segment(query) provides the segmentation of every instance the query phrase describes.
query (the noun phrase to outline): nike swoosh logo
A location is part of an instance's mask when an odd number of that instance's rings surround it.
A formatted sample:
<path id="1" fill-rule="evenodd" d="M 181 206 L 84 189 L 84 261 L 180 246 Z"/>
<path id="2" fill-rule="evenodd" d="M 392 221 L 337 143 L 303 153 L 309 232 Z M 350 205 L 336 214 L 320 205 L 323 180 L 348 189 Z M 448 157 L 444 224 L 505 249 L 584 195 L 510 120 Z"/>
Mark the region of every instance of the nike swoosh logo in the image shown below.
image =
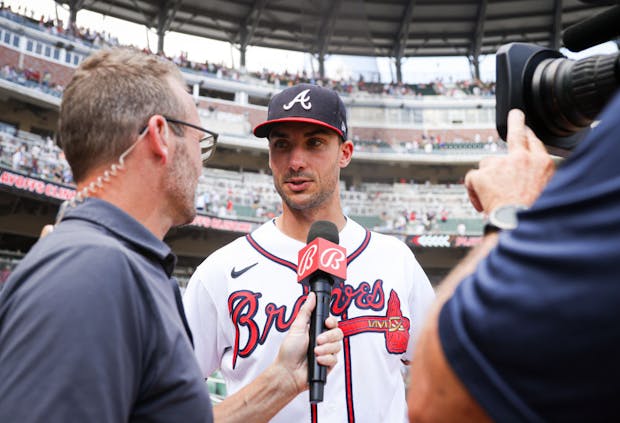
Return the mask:
<path id="1" fill-rule="evenodd" d="M 233 278 L 237 278 L 258 264 L 258 262 L 255 263 L 250 265 L 244 268 L 237 271 L 233 266 L 233 269 L 231 271 L 230 276 Z"/>

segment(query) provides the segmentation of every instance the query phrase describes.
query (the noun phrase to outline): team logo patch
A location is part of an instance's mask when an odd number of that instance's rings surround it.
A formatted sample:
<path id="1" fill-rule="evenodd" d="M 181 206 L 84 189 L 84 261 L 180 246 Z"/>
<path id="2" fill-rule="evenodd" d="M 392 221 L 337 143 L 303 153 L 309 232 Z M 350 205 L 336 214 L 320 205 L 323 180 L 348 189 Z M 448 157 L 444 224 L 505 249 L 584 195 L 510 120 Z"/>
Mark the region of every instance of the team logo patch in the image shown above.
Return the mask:
<path id="1" fill-rule="evenodd" d="M 403 353 L 406 351 L 409 338 L 409 334 L 410 322 L 408 318 L 402 316 L 402 313 L 400 307 L 400 301 L 394 290 L 390 292 L 390 296 L 388 301 L 387 316 L 389 324 L 387 333 L 386 334 L 386 346 L 388 351 L 392 353 Z"/>
<path id="2" fill-rule="evenodd" d="M 310 89 L 306 89 L 297 94 L 289 103 L 283 105 L 283 109 L 289 111 L 297 102 L 306 110 L 310 110 L 312 106 L 310 99 L 309 93 Z"/>
<path id="3" fill-rule="evenodd" d="M 385 317 L 375 316 L 361 316 L 339 322 L 339 327 L 344 333 L 345 337 L 367 332 L 375 332 L 384 333 L 386 348 L 389 353 L 396 354 L 401 354 L 406 352 L 409 338 L 410 320 L 402 315 L 400 307 L 400 300 L 397 293 L 392 289 L 389 298 Z"/>

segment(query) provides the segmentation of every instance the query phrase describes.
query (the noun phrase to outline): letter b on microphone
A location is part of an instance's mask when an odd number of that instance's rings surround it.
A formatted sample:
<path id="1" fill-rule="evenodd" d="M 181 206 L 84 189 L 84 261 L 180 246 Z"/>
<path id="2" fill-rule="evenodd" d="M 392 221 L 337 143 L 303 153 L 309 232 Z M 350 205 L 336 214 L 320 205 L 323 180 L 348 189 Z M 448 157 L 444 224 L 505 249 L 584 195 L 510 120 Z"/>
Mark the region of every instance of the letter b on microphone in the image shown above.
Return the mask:
<path id="1" fill-rule="evenodd" d="M 335 280 L 342 281 L 346 279 L 346 248 L 322 238 L 317 238 L 306 246 L 298 253 L 298 271 L 297 269 L 298 282 L 307 283 L 310 277 L 318 272 L 323 272 L 332 276 Z"/>

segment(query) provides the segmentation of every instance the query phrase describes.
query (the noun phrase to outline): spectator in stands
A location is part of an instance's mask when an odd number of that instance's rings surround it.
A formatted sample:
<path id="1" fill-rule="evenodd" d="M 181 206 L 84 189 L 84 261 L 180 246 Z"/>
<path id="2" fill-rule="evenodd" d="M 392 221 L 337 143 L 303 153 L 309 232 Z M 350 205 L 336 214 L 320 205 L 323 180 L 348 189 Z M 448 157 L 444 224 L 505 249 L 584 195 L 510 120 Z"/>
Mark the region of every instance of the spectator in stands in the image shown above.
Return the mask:
<path id="1" fill-rule="evenodd" d="M 440 219 L 442 223 L 446 223 L 448 220 L 449 215 L 449 211 L 444 208 L 443 207 L 440 211 Z"/>
<path id="2" fill-rule="evenodd" d="M 195 196 L 195 206 L 198 211 L 200 211 L 204 212 L 205 210 L 205 203 L 204 194 L 200 193 Z"/>
<path id="3" fill-rule="evenodd" d="M 407 221 L 405 212 L 398 212 L 394 220 L 394 222 L 393 226 L 396 231 L 401 232 L 405 231 L 406 229 Z"/>
<path id="4" fill-rule="evenodd" d="M 8 64 L 5 64 L 2 68 L 1 74 L 2 78 L 6 79 L 10 79 L 12 69 L 11 68 Z"/>
<path id="5" fill-rule="evenodd" d="M 53 178 L 53 174 L 49 166 L 47 165 L 43 165 L 41 168 L 39 176 L 44 179 L 48 180 L 52 180 Z"/>
<path id="6" fill-rule="evenodd" d="M 542 144 L 526 126 L 523 112 L 512 110 L 508 118 L 508 156 L 483 159 L 479 169 L 467 174 L 466 183 L 472 203 L 493 217 L 483 241 L 444 281 L 436 304 L 420 339 L 413 363 L 409 402 L 412 421 L 455 421 L 602 422 L 619 421 L 618 394 L 620 390 L 620 333 L 617 329 L 620 299 L 618 277 L 620 262 L 620 172 L 617 164 L 620 153 L 620 96 L 619 92 L 600 116 L 601 123 L 592 130 L 552 178 L 553 163 Z"/>
<path id="7" fill-rule="evenodd" d="M 171 277 L 176 258 L 162 239 L 171 226 L 187 223 L 195 217 L 194 196 L 203 161 L 209 158 L 215 147 L 216 135 L 199 127 L 200 120 L 192 98 L 178 69 L 172 63 L 131 50 L 118 49 L 95 52 L 78 67 L 60 106 L 59 137 L 73 171 L 79 194 L 61 209 L 56 228 L 34 246 L 17 267 L 0 293 L 0 422 L 50 422 L 212 421 L 211 401 L 194 356 L 176 281 Z M 216 417 L 238 422 L 265 421 L 306 388 L 307 325 L 316 298 L 310 295 L 272 365 L 252 383 L 216 407 Z M 324 333 L 315 352 L 322 364 L 333 367 L 342 336 L 333 317 L 325 322 L 331 330 Z"/>
<path id="8" fill-rule="evenodd" d="M 62 174 L 62 182 L 65 184 L 72 184 L 73 182 L 73 176 L 70 168 L 66 167 L 63 167 Z"/>
<path id="9" fill-rule="evenodd" d="M 31 174 L 35 176 L 37 176 L 40 172 L 39 165 L 39 161 L 37 157 L 33 154 L 31 158 L 30 171 Z"/>
<path id="10" fill-rule="evenodd" d="M 53 179 L 58 182 L 61 183 L 63 182 L 63 177 L 64 169 L 62 165 L 60 164 L 56 164 L 53 169 Z"/>
<path id="11" fill-rule="evenodd" d="M 49 71 L 45 71 L 41 82 L 44 87 L 50 87 L 51 85 L 51 79 L 52 77 L 50 72 Z"/>
<path id="12" fill-rule="evenodd" d="M 300 396 L 273 418 L 275 422 L 344 422 L 356 416 L 368 422 L 402 422 L 406 415 L 405 390 L 400 370 L 409 357 L 416 331 L 434 294 L 427 278 L 408 247 L 396 238 L 368 231 L 342 212 L 339 181 L 341 169 L 349 165 L 353 152 L 353 143 L 348 139 L 345 105 L 333 90 L 308 84 L 300 84 L 284 90 L 271 98 L 268 109 L 268 120 L 254 128 L 255 136 L 268 139 L 270 167 L 274 185 L 281 198 L 283 212 L 245 237 L 241 237 L 209 256 L 192 277 L 185 292 L 184 299 L 189 323 L 194 335 L 197 356 L 205 377 L 220 367 L 230 393 L 234 392 L 264 369 L 275 357 L 278 346 L 289 330 L 289 324 L 308 292 L 308 287 L 297 282 L 297 253 L 305 245 L 311 225 L 318 220 L 330 220 L 339 228 L 340 245 L 345 247 L 350 260 L 345 284 L 334 287 L 334 295 L 340 299 L 332 303 L 331 310 L 349 329 L 344 362 L 335 368 L 325 388 L 325 402 L 309 407 L 307 395 Z M 390 330 L 378 331 L 370 329 L 378 320 L 391 323 Z"/>
<path id="13" fill-rule="evenodd" d="M 46 147 L 48 150 L 49 151 L 53 150 L 55 148 L 55 144 L 54 141 L 51 136 L 47 135 L 45 139 L 45 143 Z"/>
<path id="14" fill-rule="evenodd" d="M 234 214 L 234 205 L 231 197 L 229 197 L 226 202 L 225 210 L 225 214 L 229 216 L 235 215 Z"/>
<path id="15" fill-rule="evenodd" d="M 265 209 L 261 206 L 260 205 L 255 208 L 255 217 L 262 219 L 265 215 Z"/>
<path id="16" fill-rule="evenodd" d="M 212 191 L 211 200 L 211 209 L 215 214 L 219 213 L 221 206 L 221 196 L 217 190 Z"/>
<path id="17" fill-rule="evenodd" d="M 203 199 L 205 212 L 211 212 L 212 210 L 212 200 L 211 200 L 213 195 L 211 191 L 209 190 L 208 190 L 202 193 Z"/>
<path id="18" fill-rule="evenodd" d="M 25 162 L 25 152 L 26 148 L 24 144 L 20 144 L 15 151 L 12 156 L 12 165 L 13 169 L 18 170 L 18 171 L 23 169 L 22 168 Z"/>

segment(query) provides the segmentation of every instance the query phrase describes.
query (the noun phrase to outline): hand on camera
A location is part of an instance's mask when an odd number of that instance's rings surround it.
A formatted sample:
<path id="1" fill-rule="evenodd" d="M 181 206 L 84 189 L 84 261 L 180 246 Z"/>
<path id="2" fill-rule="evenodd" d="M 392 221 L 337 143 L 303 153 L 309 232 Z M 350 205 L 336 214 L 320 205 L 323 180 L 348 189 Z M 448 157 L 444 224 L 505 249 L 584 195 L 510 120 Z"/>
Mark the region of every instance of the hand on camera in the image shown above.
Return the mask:
<path id="1" fill-rule="evenodd" d="M 507 137 L 508 155 L 496 157 L 486 157 L 480 161 L 478 169 L 469 171 L 466 176 L 465 183 L 470 200 L 475 208 L 480 212 L 488 213 L 500 206 L 510 204 L 518 204 L 526 206 L 530 206 L 538 197 L 555 171 L 554 163 L 543 144 L 536 136 L 530 128 L 525 125 L 525 116 L 520 110 L 514 109 L 509 112 Z"/>

